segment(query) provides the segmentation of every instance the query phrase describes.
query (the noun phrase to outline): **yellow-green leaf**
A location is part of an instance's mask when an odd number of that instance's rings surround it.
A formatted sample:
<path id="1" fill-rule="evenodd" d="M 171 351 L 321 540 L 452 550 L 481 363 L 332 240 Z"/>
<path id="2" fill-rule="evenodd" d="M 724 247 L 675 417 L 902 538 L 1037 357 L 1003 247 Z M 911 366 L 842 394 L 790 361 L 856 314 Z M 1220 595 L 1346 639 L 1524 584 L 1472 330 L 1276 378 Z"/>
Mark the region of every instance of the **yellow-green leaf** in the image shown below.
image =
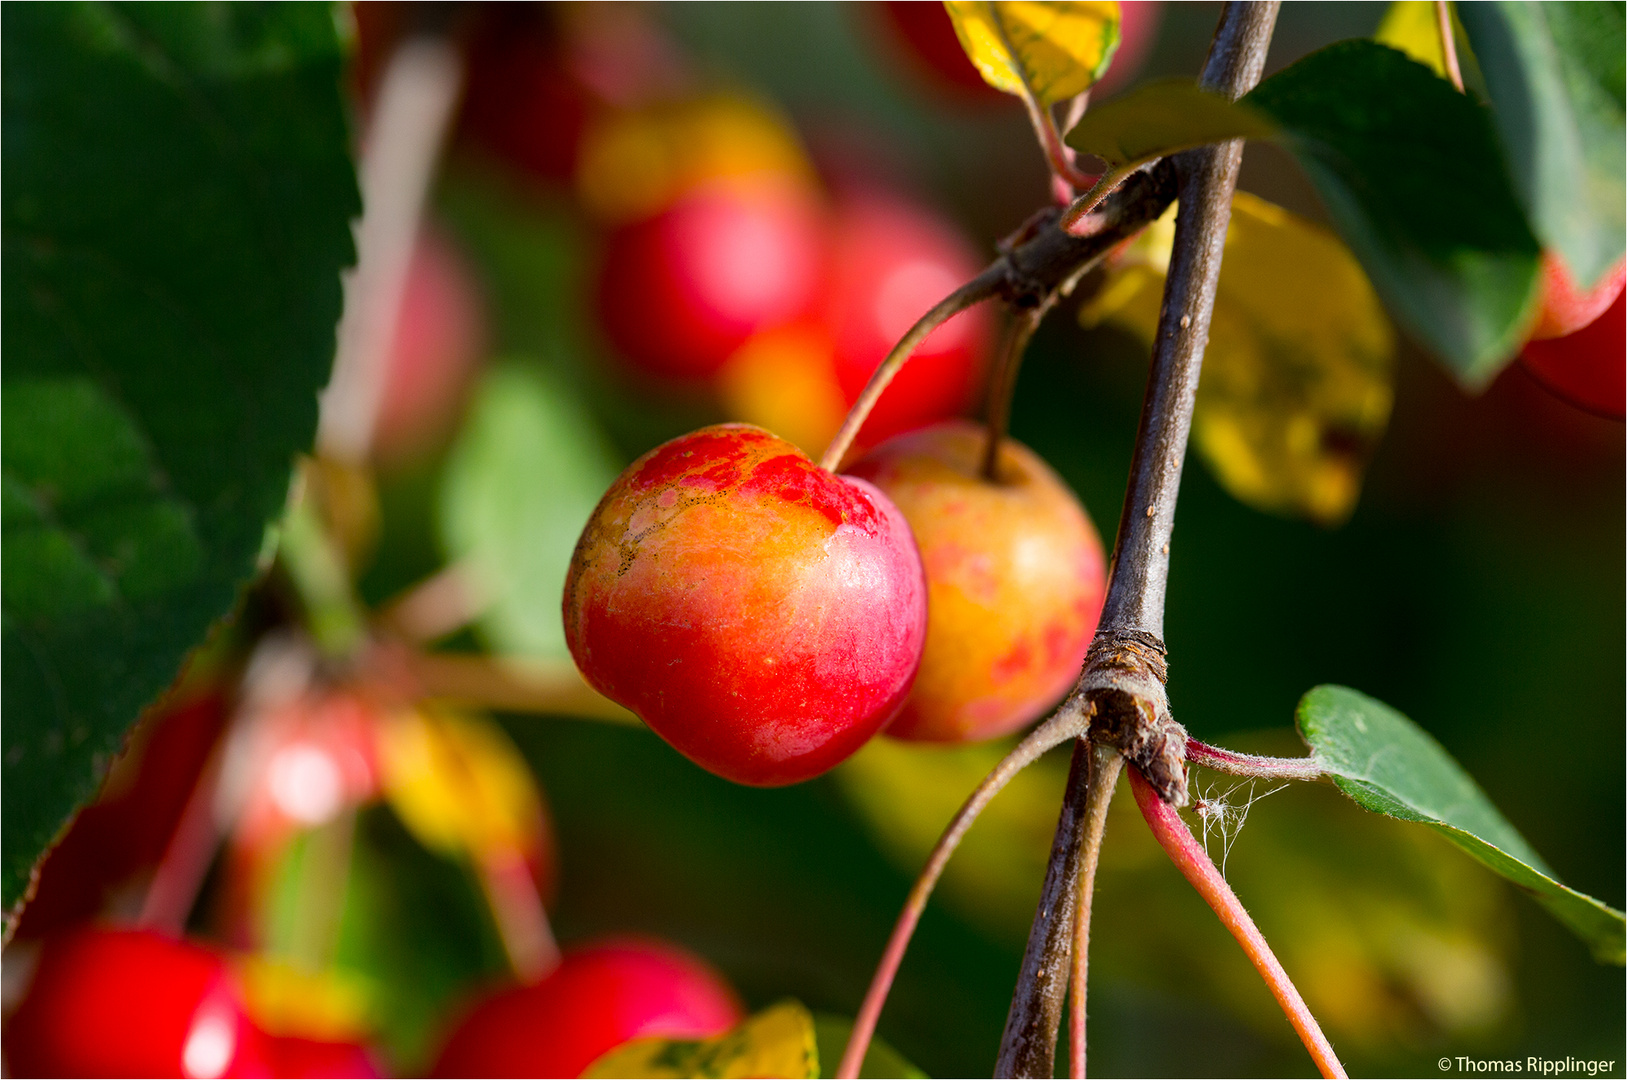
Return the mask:
<path id="1" fill-rule="evenodd" d="M 785 1001 L 765 1009 L 723 1035 L 707 1040 L 648 1038 L 631 1041 L 599 1058 L 584 1072 L 583 1077 L 638 1078 L 718 1078 L 773 1077 L 799 1080 L 820 1076 L 814 1020 L 807 1010 L 795 1001 Z"/>
<path id="2" fill-rule="evenodd" d="M 946 0 L 945 5 L 964 49 L 987 83 L 1006 93 L 1024 97 L 1024 82 L 1043 106 L 1066 100 L 1090 88 L 1105 73 L 1120 39 L 1119 3 L 1090 0 L 1047 2 L 1029 0 Z"/>
<path id="3" fill-rule="evenodd" d="M 1241 191 L 1235 197 L 1212 324 L 1193 419 L 1195 445 L 1224 487 L 1241 501 L 1264 511 L 1300 516 L 1329 526 L 1345 520 L 1354 508 L 1366 464 L 1386 425 L 1391 405 L 1395 347 L 1393 331 L 1374 292 L 1352 254 L 1327 230 Z M 1111 280 L 1080 312 L 1087 324 L 1111 319 L 1151 341 L 1155 332 L 1174 219 L 1169 214 L 1129 248 Z"/>
<path id="4" fill-rule="evenodd" d="M 1183 150 L 1236 138 L 1271 138 L 1279 132 L 1276 123 L 1256 110 L 1202 89 L 1190 80 L 1172 79 L 1150 82 L 1099 107 L 1092 107 L 1064 139 L 1070 147 L 1103 159 L 1112 168 L 1119 171 Z"/>

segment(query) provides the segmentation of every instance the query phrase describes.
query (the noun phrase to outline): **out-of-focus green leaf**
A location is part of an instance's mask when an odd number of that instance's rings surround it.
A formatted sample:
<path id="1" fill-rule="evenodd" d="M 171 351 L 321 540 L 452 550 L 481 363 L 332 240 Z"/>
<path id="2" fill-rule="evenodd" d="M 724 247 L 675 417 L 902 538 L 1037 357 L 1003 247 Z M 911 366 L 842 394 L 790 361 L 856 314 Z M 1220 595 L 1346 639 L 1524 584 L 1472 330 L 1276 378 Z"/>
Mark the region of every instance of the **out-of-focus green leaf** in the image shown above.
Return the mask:
<path id="1" fill-rule="evenodd" d="M 1305 695 L 1297 710 L 1297 725 L 1322 767 L 1348 796 L 1366 810 L 1431 826 L 1491 869 L 1533 894 L 1551 913 L 1586 942 L 1599 960 L 1620 965 L 1624 962 L 1624 914 L 1559 882 L 1545 863 L 1495 807 L 1476 783 L 1434 739 L 1398 711 L 1352 689 L 1321 685 Z"/>
<path id="2" fill-rule="evenodd" d="M 440 533 L 450 556 L 466 562 L 488 607 L 479 624 L 484 637 L 499 651 L 541 657 L 567 658 L 560 612 L 565 577 L 579 533 L 618 471 L 597 427 L 563 379 L 511 362 L 491 368 L 478 386 L 468 419 L 449 460 L 439 507 Z"/>
<path id="3" fill-rule="evenodd" d="M 1041 105 L 1048 106 L 1086 91 L 1104 74 L 1120 41 L 1119 3 L 1100 0 L 947 0 L 946 7 L 963 48 L 986 82 L 1004 92 L 1022 97 L 1025 82 Z"/>
<path id="4" fill-rule="evenodd" d="M 1486 109 L 1401 53 L 1372 41 L 1352 40 L 1324 48 L 1260 83 L 1242 102 L 1270 115 L 1283 129 L 1282 138 L 1317 189 L 1334 222 L 1395 318 L 1469 388 L 1482 388 L 1516 353 L 1539 295 L 1538 250 L 1511 183 Z"/>
<path id="5" fill-rule="evenodd" d="M 1172 79 L 1149 82 L 1101 106 L 1092 108 L 1066 136 L 1066 142 L 1075 149 L 1102 158 L 1111 168 L 1123 170 L 1168 154 L 1206 144 L 1238 138 L 1269 138 L 1277 135 L 1278 127 L 1270 118 L 1199 87 L 1190 80 Z"/>
<path id="6" fill-rule="evenodd" d="M 1194 443 L 1225 488 L 1240 500 L 1262 510 L 1304 517 L 1328 525 L 1342 522 L 1354 508 L 1367 462 L 1385 427 L 1392 400 L 1394 337 L 1382 308 L 1359 265 L 1337 239 L 1316 225 L 1241 191 L 1234 198 L 1223 263 L 1193 420 Z M 1080 310 L 1087 326 L 1109 319 L 1135 332 L 1150 344 L 1155 336 L 1173 230 L 1174 209 L 1129 247 L 1102 290 Z"/>
<path id="7" fill-rule="evenodd" d="M 0 902 L 14 909 L 36 860 L 79 804 L 90 797 L 136 716 L 175 676 L 185 655 L 232 606 L 241 585 L 253 575 L 268 525 L 284 504 L 294 456 L 314 435 L 317 392 L 328 376 L 341 300 L 339 273 L 354 257 L 349 221 L 359 207 L 340 86 L 342 52 L 333 9 L 326 5 L 74 5 L 19 6 L 3 13 L 4 433 L 4 831 Z"/>
<path id="8" fill-rule="evenodd" d="M 801 1004 L 787 1000 L 754 1015 L 729 1032 L 708 1040 L 652 1038 L 638 1039 L 614 1049 L 590 1065 L 583 1075 L 587 1077 L 628 1078 L 725 1078 L 776 1077 L 801 1080 L 820 1076 L 820 1064 L 813 1017 Z"/>
<path id="9" fill-rule="evenodd" d="M 1480 65 L 1517 188 L 1532 225 L 1545 246 L 1560 253 L 1577 282 L 1590 286 L 1622 256 L 1627 237 L 1627 128 L 1624 124 L 1624 57 L 1627 53 L 1622 3 L 1495 3 L 1456 4 Z"/>
<path id="10" fill-rule="evenodd" d="M 815 1014 L 814 1020 L 820 1076 L 834 1076 L 852 1032 L 853 1022 L 847 1019 L 826 1014 Z M 859 1073 L 861 1080 L 888 1078 L 924 1078 L 928 1075 L 916 1067 L 880 1038 L 872 1037 Z"/>

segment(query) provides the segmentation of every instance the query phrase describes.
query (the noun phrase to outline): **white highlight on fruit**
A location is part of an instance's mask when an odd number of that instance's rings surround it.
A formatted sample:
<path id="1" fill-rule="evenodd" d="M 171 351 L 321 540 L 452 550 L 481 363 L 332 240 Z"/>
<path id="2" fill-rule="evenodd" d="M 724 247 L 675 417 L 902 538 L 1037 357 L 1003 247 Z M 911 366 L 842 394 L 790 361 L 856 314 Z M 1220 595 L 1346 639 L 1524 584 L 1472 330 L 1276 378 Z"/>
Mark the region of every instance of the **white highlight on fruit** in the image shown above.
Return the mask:
<path id="1" fill-rule="evenodd" d="M 282 814 L 295 821 L 309 825 L 317 825 L 329 821 L 338 813 L 343 801 L 344 779 L 338 764 L 325 749 L 307 743 L 297 742 L 281 748 L 273 757 L 268 769 L 268 788 L 273 803 Z"/>
<path id="2" fill-rule="evenodd" d="M 182 1066 L 185 1076 L 199 1080 L 214 1080 L 224 1074 L 236 1049 L 237 1035 L 234 1019 L 229 1010 L 218 1005 L 204 1005 L 197 1015 L 183 1047 Z"/>

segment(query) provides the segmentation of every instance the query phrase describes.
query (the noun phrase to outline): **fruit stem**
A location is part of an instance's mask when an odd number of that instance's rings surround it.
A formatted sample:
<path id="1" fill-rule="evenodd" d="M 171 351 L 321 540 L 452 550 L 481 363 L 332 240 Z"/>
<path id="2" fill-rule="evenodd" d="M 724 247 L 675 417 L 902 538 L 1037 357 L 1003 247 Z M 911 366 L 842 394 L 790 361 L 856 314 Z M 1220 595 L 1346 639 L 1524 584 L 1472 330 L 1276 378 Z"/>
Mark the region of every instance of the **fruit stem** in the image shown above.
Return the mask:
<path id="1" fill-rule="evenodd" d="M 631 724 L 639 723 L 632 713 L 605 698 L 587 685 L 571 662 L 509 659 L 475 654 L 426 653 L 404 648 L 374 647 L 368 661 L 388 682 L 393 676 L 413 685 L 417 695 L 487 710 L 559 716 Z"/>
<path id="2" fill-rule="evenodd" d="M 872 409 L 894 377 L 927 336 L 952 317 L 999 292 L 1006 282 L 1006 260 L 1002 258 L 993 263 L 976 277 L 951 293 L 920 318 L 893 347 L 876 369 L 821 458 L 820 466 L 833 472 L 838 470 Z"/>
<path id="3" fill-rule="evenodd" d="M 1055 297 L 1054 292 L 1038 306 L 1016 314 L 1007 329 L 987 399 L 987 439 L 980 473 L 985 480 L 998 483 L 997 464 L 1001 442 L 1008 430 L 1011 406 L 1018 374 L 1026 347 L 1040 323 L 1053 305 Z"/>
<path id="4" fill-rule="evenodd" d="M 527 862 L 520 853 L 506 852 L 479 859 L 479 877 L 512 970 L 522 982 L 536 982 L 551 973 L 559 964 L 561 956 L 546 910 Z"/>
<path id="5" fill-rule="evenodd" d="M 1245 777 L 1314 780 L 1323 776 L 1323 770 L 1315 757 L 1283 758 L 1244 754 L 1205 744 L 1188 736 L 1186 743 L 1186 757 L 1189 762 L 1218 771 Z"/>
<path id="6" fill-rule="evenodd" d="M 145 895 L 136 925 L 177 937 L 182 933 L 222 838 L 215 805 L 223 767 L 224 749 L 231 730 L 221 731 L 189 796 Z"/>
<path id="7" fill-rule="evenodd" d="M 475 580 L 476 575 L 470 565 L 461 562 L 448 565 L 399 592 L 381 605 L 375 620 L 383 630 L 413 643 L 424 644 L 444 638 L 472 623 L 487 607 Z"/>
<path id="8" fill-rule="evenodd" d="M 418 33 L 408 38 L 389 58 L 363 142 L 359 181 L 365 209 L 356 231 L 357 265 L 344 281 L 345 299 L 332 378 L 321 399 L 317 444 L 322 454 L 348 463 L 365 460 L 370 450 L 387 374 L 388 353 L 427 194 L 453 117 L 462 82 L 463 62 L 456 46 L 447 36 Z"/>
<path id="9" fill-rule="evenodd" d="M 1244 907 L 1173 806 L 1163 800 L 1132 765 L 1129 776 L 1136 803 L 1153 834 L 1180 871 L 1216 913 L 1260 973 L 1324 1077 L 1347 1077 L 1343 1067 L 1308 1007 Z"/>
<path id="10" fill-rule="evenodd" d="M 1081 1080 L 1086 1076 L 1086 1010 L 1088 983 L 1088 955 L 1094 885 L 1109 804 L 1123 767 L 1123 758 L 1115 748 L 1097 745 L 1091 748 L 1091 772 L 1084 817 L 1084 832 L 1079 860 L 1079 876 L 1073 933 L 1071 978 L 1069 985 L 1070 1007 L 1070 1077 Z"/>
<path id="11" fill-rule="evenodd" d="M 857 1077 L 894 978 L 926 904 L 951 855 L 987 804 L 1021 771 L 1051 749 L 1081 734 L 1089 718 L 1079 704 L 1070 700 L 1044 721 L 1007 754 L 972 792 L 941 835 L 911 889 L 861 1005 L 836 1075 L 847 1080 Z"/>
<path id="12" fill-rule="evenodd" d="M 1457 53 L 1449 3 L 1445 0 L 1435 0 L 1434 6 L 1437 26 L 1446 72 L 1454 87 L 1461 93 L 1464 89 L 1464 85 Z"/>
<path id="13" fill-rule="evenodd" d="M 1207 338 L 1242 147 L 1240 140 L 1186 152 L 1174 158 L 1180 208 L 1148 382 L 1098 635 L 1142 635 L 1161 643 L 1173 520 L 1203 351 Z M 1038 1049 L 1005 1075 L 1052 1076 L 1057 1014 L 1048 1009 L 1039 973 L 1067 968 L 1071 936 L 1056 933 L 1042 892 L 1001 1049 L 1000 1063 L 1015 1062 L 1018 1041 Z M 1199 84 L 1234 100 L 1255 85 L 1261 75 L 1278 12 L 1278 0 L 1250 3 L 1226 3 Z M 1051 850 L 1047 879 L 1071 864 L 1079 847 L 1083 813 L 1069 813 L 1065 802 Z M 1032 1031 L 1046 1023 L 1052 1026 L 1037 1039 Z M 1083 794 L 1070 787 L 1069 802 Z"/>

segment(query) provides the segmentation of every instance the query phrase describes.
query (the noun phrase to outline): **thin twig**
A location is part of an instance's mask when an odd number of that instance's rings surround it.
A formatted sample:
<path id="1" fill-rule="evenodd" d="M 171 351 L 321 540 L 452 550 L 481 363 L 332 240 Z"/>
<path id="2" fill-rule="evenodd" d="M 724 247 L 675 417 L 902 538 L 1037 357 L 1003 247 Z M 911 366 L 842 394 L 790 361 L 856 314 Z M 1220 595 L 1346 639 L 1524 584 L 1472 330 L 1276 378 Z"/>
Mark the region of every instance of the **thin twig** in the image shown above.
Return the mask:
<path id="1" fill-rule="evenodd" d="M 574 665 L 563 661 L 516 660 L 475 654 L 423 653 L 406 650 L 373 653 L 381 674 L 408 679 L 421 696 L 499 711 L 553 715 L 636 724 L 633 714 L 593 690 L 581 677 Z"/>
<path id="2" fill-rule="evenodd" d="M 1282 758 L 1245 754 L 1209 745 L 1189 737 L 1186 743 L 1186 759 L 1194 764 L 1233 775 L 1249 777 L 1314 780 L 1323 776 L 1323 770 L 1315 757 Z"/>
<path id="3" fill-rule="evenodd" d="M 460 630 L 478 618 L 486 606 L 470 566 L 464 563 L 453 563 L 398 593 L 380 606 L 376 621 L 382 629 L 414 643 L 424 644 L 438 640 Z"/>
<path id="4" fill-rule="evenodd" d="M 1180 211 L 1141 420 L 1113 558 L 1113 567 L 1098 633 L 1140 633 L 1161 641 L 1174 513 L 1202 357 L 1207 338 L 1242 145 L 1240 140 L 1188 152 L 1176 158 Z M 1068 967 L 1072 936 L 1057 934 L 1042 893 L 1002 1045 L 1000 1063 L 1023 1062 L 1002 1075 L 1052 1076 L 1056 1024 L 1039 973 Z M 1258 82 L 1277 16 L 1277 0 L 1256 3 L 1227 3 L 1199 83 L 1234 100 Z M 1078 859 L 1087 792 L 1070 787 L 1051 850 L 1047 880 Z M 1018 1042 L 1053 1053 L 1018 1054 Z"/>
<path id="5" fill-rule="evenodd" d="M 982 477 L 991 482 L 998 482 L 997 464 L 1001 443 L 1008 430 L 1013 395 L 1024 352 L 1035 331 L 1054 303 L 1054 294 L 1035 308 L 1016 314 L 1007 329 L 987 398 L 987 436 L 981 470 Z"/>
<path id="6" fill-rule="evenodd" d="M 878 366 L 821 458 L 820 465 L 831 472 L 838 470 L 874 406 L 898 372 L 923 341 L 936 329 L 955 315 L 996 294 L 1006 281 L 1006 261 L 1001 258 L 969 282 L 957 289 L 927 312 L 909 329 Z"/>
<path id="7" fill-rule="evenodd" d="M 1089 719 L 1076 707 L 1064 705 L 1038 726 L 1003 758 L 968 797 L 937 842 L 910 891 L 859 1010 L 836 1076 L 850 1080 L 858 1076 L 878 1019 L 905 952 L 927 902 L 951 855 L 984 808 L 1017 774 L 1049 750 L 1077 736 Z"/>
<path id="8" fill-rule="evenodd" d="M 1449 3 L 1445 0 L 1434 0 L 1437 27 L 1446 71 L 1451 82 L 1459 92 L 1463 92 L 1464 86 L 1457 53 Z"/>
<path id="9" fill-rule="evenodd" d="M 1166 804 L 1133 766 L 1130 771 L 1130 783 L 1139 809 L 1160 845 L 1233 935 L 1262 976 L 1324 1077 L 1343 1077 L 1347 1075 L 1325 1035 L 1261 933 L 1224 878 L 1174 808 Z"/>
<path id="10" fill-rule="evenodd" d="M 215 807 L 230 726 L 228 721 L 228 729 L 220 733 L 189 796 L 145 896 L 136 924 L 178 937 L 183 931 L 224 835 L 216 820 Z"/>
<path id="11" fill-rule="evenodd" d="M 1090 786 L 1084 816 L 1084 827 L 1078 873 L 1078 896 L 1076 900 L 1072 952 L 1072 969 L 1069 985 L 1070 1009 L 1070 1078 L 1081 1080 L 1086 1076 L 1088 963 L 1089 943 L 1094 885 L 1108 808 L 1123 765 L 1123 757 L 1112 747 L 1096 746 L 1092 748 Z"/>

